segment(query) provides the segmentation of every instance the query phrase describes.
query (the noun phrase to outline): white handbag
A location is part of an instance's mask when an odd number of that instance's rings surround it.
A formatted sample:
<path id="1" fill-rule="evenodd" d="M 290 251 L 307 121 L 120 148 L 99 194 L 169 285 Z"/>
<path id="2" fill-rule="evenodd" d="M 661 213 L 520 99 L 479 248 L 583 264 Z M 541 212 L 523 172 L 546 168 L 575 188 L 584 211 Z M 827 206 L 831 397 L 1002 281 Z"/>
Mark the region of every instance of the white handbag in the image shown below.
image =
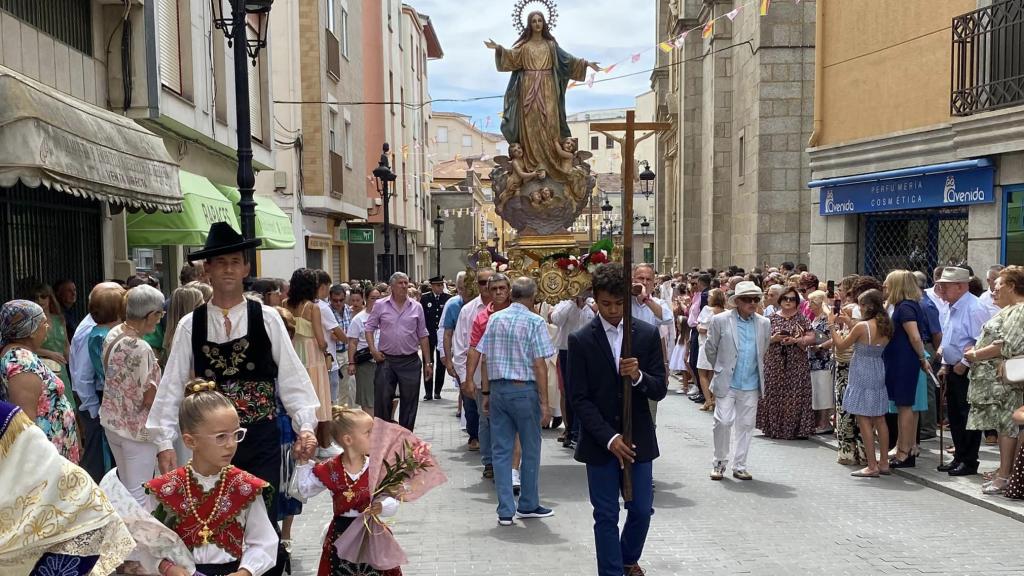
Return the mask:
<path id="1" fill-rule="evenodd" d="M 1005 384 L 1017 387 L 1024 387 L 1024 356 L 1018 356 L 1004 361 L 1001 366 L 1002 378 Z"/>

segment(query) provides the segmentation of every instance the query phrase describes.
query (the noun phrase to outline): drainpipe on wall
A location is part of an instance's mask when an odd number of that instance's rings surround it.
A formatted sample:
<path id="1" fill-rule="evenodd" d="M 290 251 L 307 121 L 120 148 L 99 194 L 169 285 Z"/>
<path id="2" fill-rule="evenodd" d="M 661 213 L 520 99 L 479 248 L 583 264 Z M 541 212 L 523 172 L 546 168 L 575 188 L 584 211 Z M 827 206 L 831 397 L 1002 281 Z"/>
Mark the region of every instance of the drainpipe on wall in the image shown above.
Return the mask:
<path id="1" fill-rule="evenodd" d="M 817 147 L 820 138 L 822 124 L 821 120 L 823 103 L 822 95 L 823 91 L 823 57 L 824 45 L 822 41 L 823 33 L 823 27 L 824 1 L 816 1 L 815 41 L 816 52 L 815 57 L 815 79 L 813 111 L 813 130 L 808 142 L 808 147 Z"/>

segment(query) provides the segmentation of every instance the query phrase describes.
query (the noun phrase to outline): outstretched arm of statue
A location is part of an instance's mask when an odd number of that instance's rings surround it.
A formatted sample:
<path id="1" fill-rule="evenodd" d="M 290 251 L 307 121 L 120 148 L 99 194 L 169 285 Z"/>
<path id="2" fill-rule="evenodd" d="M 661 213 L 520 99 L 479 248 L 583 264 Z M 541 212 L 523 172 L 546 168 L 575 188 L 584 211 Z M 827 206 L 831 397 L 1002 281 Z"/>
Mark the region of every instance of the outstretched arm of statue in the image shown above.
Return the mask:
<path id="1" fill-rule="evenodd" d="M 489 49 L 496 49 L 500 47 L 500 45 L 495 42 L 491 39 L 488 39 L 488 40 L 484 42 L 485 46 Z"/>

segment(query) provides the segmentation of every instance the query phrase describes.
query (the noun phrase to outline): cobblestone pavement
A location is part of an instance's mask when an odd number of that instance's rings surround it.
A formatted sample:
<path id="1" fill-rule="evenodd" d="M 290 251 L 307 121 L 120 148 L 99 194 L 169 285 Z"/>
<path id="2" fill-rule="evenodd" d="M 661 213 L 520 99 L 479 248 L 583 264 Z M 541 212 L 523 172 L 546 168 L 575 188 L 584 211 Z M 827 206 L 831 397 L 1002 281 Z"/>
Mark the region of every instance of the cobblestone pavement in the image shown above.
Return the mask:
<path id="1" fill-rule="evenodd" d="M 657 411 L 662 457 L 655 462 L 655 514 L 641 565 L 653 576 L 692 574 L 816 575 L 865 574 L 1021 574 L 1019 554 L 1014 543 L 1022 524 L 903 478 L 857 479 L 848 476 L 851 469 L 835 464 L 835 451 L 808 441 L 781 442 L 755 437 L 748 464 L 755 479 L 746 483 L 727 477 L 721 482 L 710 482 L 711 418 L 683 396 L 674 394 L 675 385 Z M 481 479 L 478 454 L 464 451 L 466 438 L 455 417 L 454 391 L 447 389 L 444 400 L 420 404 L 417 433 L 432 444 L 450 482 L 400 510 L 393 528 L 411 563 L 403 568 L 407 576 L 446 575 L 588 575 L 596 573 L 591 516 L 584 469 L 554 440 L 557 433 L 544 431 L 540 501 L 557 512 L 552 519 L 520 521 L 507 528 L 497 526 L 492 481 Z M 324 494 L 311 501 L 295 523 L 293 574 L 315 574 L 324 526 L 330 517 L 330 499 Z M 969 552 L 960 558 L 951 555 L 953 548 Z"/>

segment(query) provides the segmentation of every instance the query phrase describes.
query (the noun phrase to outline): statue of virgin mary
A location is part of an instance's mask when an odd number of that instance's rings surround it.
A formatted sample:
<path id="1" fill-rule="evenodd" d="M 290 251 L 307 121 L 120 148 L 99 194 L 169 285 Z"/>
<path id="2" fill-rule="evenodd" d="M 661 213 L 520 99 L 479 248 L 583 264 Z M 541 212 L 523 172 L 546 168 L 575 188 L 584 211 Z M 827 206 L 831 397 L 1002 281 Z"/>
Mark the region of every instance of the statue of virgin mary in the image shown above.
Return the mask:
<path id="1" fill-rule="evenodd" d="M 598 64 L 571 55 L 559 47 L 542 12 L 534 11 L 528 15 L 526 27 L 511 48 L 505 48 L 490 40 L 484 44 L 495 51 L 495 59 L 498 72 L 512 72 L 505 94 L 501 131 L 508 144 L 521 144 L 524 153 L 525 167 L 528 171 L 545 170 L 549 177 L 561 183 L 569 182 L 571 175 L 560 168 L 563 163 L 559 159 L 557 151 L 561 139 L 571 135 L 566 119 L 565 94 L 569 80 L 585 81 L 588 66 L 595 71 L 599 70 Z"/>

